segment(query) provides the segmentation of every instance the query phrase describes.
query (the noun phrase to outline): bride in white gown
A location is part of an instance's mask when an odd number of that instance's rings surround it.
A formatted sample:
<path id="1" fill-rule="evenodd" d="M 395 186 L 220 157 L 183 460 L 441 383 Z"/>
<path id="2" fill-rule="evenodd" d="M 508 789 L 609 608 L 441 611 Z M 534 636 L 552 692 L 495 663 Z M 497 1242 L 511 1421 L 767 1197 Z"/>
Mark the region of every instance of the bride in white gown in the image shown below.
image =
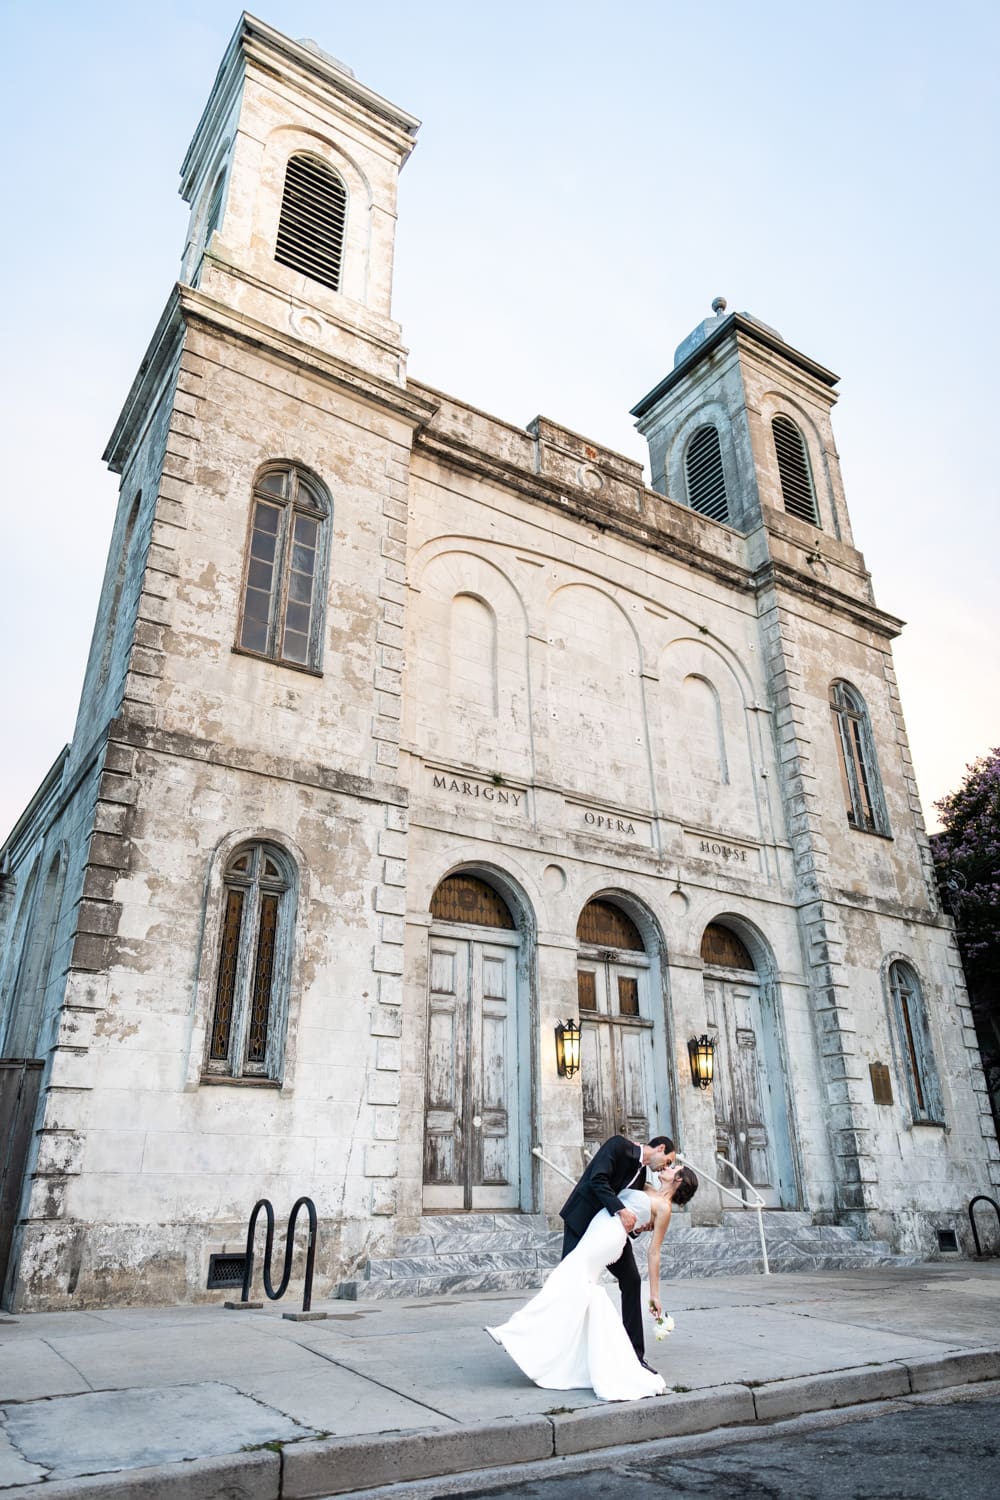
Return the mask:
<path id="1" fill-rule="evenodd" d="M 576 1247 L 552 1270 L 540 1292 L 501 1327 L 486 1330 L 508 1353 L 527 1376 L 542 1388 L 562 1390 L 590 1386 L 602 1400 L 632 1400 L 664 1392 L 664 1378 L 640 1364 L 618 1312 L 598 1281 L 604 1268 L 618 1259 L 625 1247 L 626 1233 L 620 1218 L 601 1208 Z M 618 1194 L 622 1203 L 636 1214 L 636 1229 L 652 1228 L 648 1255 L 650 1307 L 659 1316 L 659 1252 L 670 1220 L 673 1202 L 686 1203 L 698 1186 L 691 1168 L 669 1168 L 660 1175 L 661 1190 L 628 1188 Z"/>

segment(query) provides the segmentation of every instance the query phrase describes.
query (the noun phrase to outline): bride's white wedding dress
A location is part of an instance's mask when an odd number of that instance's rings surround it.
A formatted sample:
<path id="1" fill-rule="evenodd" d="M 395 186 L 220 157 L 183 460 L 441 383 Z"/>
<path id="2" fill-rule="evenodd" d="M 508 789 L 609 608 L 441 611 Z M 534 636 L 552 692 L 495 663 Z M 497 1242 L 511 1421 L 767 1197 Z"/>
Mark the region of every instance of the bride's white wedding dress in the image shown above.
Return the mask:
<path id="1" fill-rule="evenodd" d="M 598 1281 L 604 1268 L 619 1258 L 627 1240 L 620 1218 L 603 1209 L 594 1217 L 576 1248 L 552 1270 L 540 1292 L 502 1326 L 485 1330 L 503 1347 L 530 1379 L 543 1388 L 562 1390 L 590 1386 L 602 1400 L 633 1400 L 662 1393 L 666 1386 L 662 1377 L 641 1366 L 615 1306 Z M 637 1214 L 637 1228 L 649 1223 L 651 1216 L 650 1198 L 639 1190 L 627 1189 L 618 1194 L 623 1204 Z"/>

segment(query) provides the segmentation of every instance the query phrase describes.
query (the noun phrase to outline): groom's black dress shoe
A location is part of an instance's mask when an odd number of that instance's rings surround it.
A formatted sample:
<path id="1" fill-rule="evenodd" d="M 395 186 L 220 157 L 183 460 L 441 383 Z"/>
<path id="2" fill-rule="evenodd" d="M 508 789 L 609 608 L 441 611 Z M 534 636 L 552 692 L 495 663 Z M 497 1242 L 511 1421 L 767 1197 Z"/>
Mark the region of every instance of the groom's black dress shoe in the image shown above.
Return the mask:
<path id="1" fill-rule="evenodd" d="M 651 1373 L 657 1374 L 661 1373 L 647 1362 L 644 1358 L 640 1358 L 639 1362 L 642 1367 L 643 1368 Z"/>

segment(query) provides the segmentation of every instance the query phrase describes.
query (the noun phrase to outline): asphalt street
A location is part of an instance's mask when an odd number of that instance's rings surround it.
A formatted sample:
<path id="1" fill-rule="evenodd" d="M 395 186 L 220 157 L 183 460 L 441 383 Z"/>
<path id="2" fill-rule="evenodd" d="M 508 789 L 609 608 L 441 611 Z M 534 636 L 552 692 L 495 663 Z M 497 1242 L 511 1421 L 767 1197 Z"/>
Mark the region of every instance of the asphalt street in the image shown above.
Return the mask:
<path id="1" fill-rule="evenodd" d="M 698 1451 L 693 1441 L 672 1452 L 661 1443 L 637 1446 L 634 1458 L 592 1456 L 585 1470 L 533 1478 L 497 1488 L 466 1488 L 465 1500 L 557 1500 L 664 1500 L 668 1496 L 711 1496 L 713 1500 L 895 1500 L 995 1500 L 1000 1492 L 1000 1395 L 984 1399 L 968 1395 L 943 1402 L 916 1403 L 906 1409 L 856 1416 L 807 1431 L 782 1432 L 743 1441 L 728 1441 L 716 1451 Z M 422 1490 L 422 1500 L 456 1493 L 453 1489 Z"/>

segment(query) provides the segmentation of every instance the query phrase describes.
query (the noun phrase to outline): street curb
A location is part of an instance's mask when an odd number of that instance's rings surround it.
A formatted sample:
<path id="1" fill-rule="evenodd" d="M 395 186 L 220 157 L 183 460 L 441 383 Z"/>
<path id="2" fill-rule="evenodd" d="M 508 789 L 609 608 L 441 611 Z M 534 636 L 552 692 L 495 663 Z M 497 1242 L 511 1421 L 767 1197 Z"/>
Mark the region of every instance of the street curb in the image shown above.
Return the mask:
<path id="1" fill-rule="evenodd" d="M 188 1500 L 261 1500 L 280 1500 L 282 1477 L 281 1455 L 276 1451 L 259 1450 L 128 1470 L 116 1471 L 47 1482 L 43 1480 L 0 1490 L 3 1500 L 85 1500 Z"/>
<path id="2" fill-rule="evenodd" d="M 788 1417 L 1000 1380 L 1000 1347 L 956 1351 L 941 1355 L 886 1362 L 754 1385 L 735 1383 L 629 1403 L 609 1403 L 566 1412 L 343 1438 L 306 1439 L 285 1444 L 277 1452 L 264 1449 L 185 1462 L 4 1488 L 0 1500 L 239 1500 L 318 1500 L 322 1497 L 358 1493 L 384 1486 L 582 1454 L 591 1451 L 739 1426 L 754 1429 Z"/>
<path id="3" fill-rule="evenodd" d="M 757 1421 L 770 1421 L 816 1411 L 909 1395 L 911 1390 L 908 1370 L 902 1364 L 891 1362 L 883 1365 L 855 1367 L 832 1372 L 765 1383 L 752 1389 Z"/>
<path id="4" fill-rule="evenodd" d="M 752 1393 L 745 1385 L 734 1384 L 667 1396 L 663 1399 L 611 1404 L 583 1409 L 552 1418 L 554 1456 L 567 1456 L 596 1449 L 675 1436 L 683 1436 L 719 1427 L 752 1423 L 755 1417 Z"/>
<path id="5" fill-rule="evenodd" d="M 553 1454 L 552 1425 L 547 1417 L 529 1417 L 467 1425 L 463 1424 L 364 1437 L 324 1439 L 292 1443 L 282 1449 L 281 1500 L 308 1500 L 390 1484 L 550 1458 Z"/>

